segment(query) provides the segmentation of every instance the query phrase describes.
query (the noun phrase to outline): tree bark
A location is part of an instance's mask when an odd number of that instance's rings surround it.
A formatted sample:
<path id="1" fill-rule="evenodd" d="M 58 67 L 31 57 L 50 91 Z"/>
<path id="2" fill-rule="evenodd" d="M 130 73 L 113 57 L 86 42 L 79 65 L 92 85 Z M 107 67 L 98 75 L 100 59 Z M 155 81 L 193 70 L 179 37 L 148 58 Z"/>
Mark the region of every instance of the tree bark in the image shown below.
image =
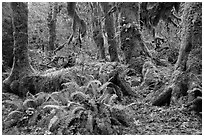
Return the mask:
<path id="1" fill-rule="evenodd" d="M 64 83 L 68 82 L 65 76 L 67 74 L 71 73 L 69 69 L 64 69 L 57 71 L 45 72 L 39 73 L 35 73 L 35 71 L 30 64 L 28 54 L 28 8 L 27 3 L 19 2 L 12 2 L 11 5 L 12 13 L 12 17 L 14 32 L 14 61 L 11 72 L 8 78 L 6 78 L 3 82 L 2 86 L 2 90 L 3 92 L 7 92 L 15 94 L 21 97 L 26 97 L 26 95 L 29 91 L 33 95 L 40 92 L 48 92 L 50 93 L 64 89 L 63 88 L 63 83 Z"/>
<path id="2" fill-rule="evenodd" d="M 185 3 L 183 14 L 181 37 L 181 45 L 178 59 L 175 65 L 175 69 L 173 74 L 171 78 L 169 88 L 168 86 L 164 92 L 165 92 L 171 88 L 172 90 L 171 99 L 173 104 L 178 105 L 180 105 L 179 99 L 183 96 L 186 96 L 188 90 L 192 90 L 196 88 L 201 88 L 202 86 L 202 75 L 201 77 L 202 71 L 202 3 L 196 2 L 192 3 Z M 158 102 L 159 100 L 160 99 L 153 101 L 154 102 Z"/>
<path id="3" fill-rule="evenodd" d="M 49 42 L 49 51 L 53 51 L 55 49 L 56 33 L 56 22 L 57 18 L 56 20 L 57 16 L 57 2 L 53 2 L 55 3 L 48 3 L 50 4 L 49 7 L 50 5 L 49 10 L 48 17 L 47 21 L 48 20 L 49 36 L 48 40 Z"/>
<path id="4" fill-rule="evenodd" d="M 135 69 L 136 73 L 140 75 L 142 74 L 142 67 L 144 63 L 144 61 L 147 56 L 151 57 L 151 56 L 143 40 L 140 29 L 140 25 L 139 21 L 140 17 L 139 11 L 140 13 L 139 7 L 139 3 L 135 2 L 134 3 L 130 2 L 125 2 L 123 3 L 119 3 L 118 6 L 120 10 L 119 11 L 120 25 L 122 29 L 121 28 L 120 35 L 121 45 L 121 49 L 123 52 L 125 57 L 125 61 L 131 68 Z"/>
<path id="5" fill-rule="evenodd" d="M 28 10 L 27 3 L 19 2 L 11 2 L 10 5 L 12 9 L 12 21 L 14 32 L 13 36 L 14 38 L 14 50 L 13 55 L 14 53 L 14 59 L 12 69 L 10 74 L 8 78 L 6 78 L 3 82 L 3 90 L 9 90 L 10 92 L 11 88 L 10 85 L 17 80 L 23 77 L 33 73 L 34 71 L 32 67 L 29 62 L 28 51 L 28 47 L 27 49 L 28 43 Z"/>
<path id="6" fill-rule="evenodd" d="M 6 71 L 8 68 L 12 68 L 13 60 L 13 46 L 14 42 L 13 37 L 13 32 L 11 12 L 12 12 L 10 6 L 9 2 L 3 2 L 2 5 L 2 70 L 3 70 L 2 72 Z"/>
<path id="7" fill-rule="evenodd" d="M 78 33 L 79 37 L 77 37 L 81 39 L 81 37 L 83 38 L 86 34 L 86 24 L 84 20 L 80 18 L 75 9 L 76 5 L 76 2 L 67 2 L 67 8 L 68 16 L 72 18 L 72 34 L 67 38 L 68 40 L 61 45 L 56 49 L 55 49 L 54 53 L 55 53 L 60 50 L 66 45 L 69 45 L 72 41 L 73 38 L 77 31 L 76 29 L 78 24 L 79 31 L 79 35 Z"/>
<path id="8" fill-rule="evenodd" d="M 110 59 L 111 62 L 118 61 L 119 61 L 117 49 L 117 45 L 115 37 L 115 27 L 114 22 L 113 15 L 108 15 L 108 13 L 111 8 L 112 7 L 110 3 L 106 2 L 102 2 L 100 3 L 103 11 L 106 16 L 105 17 L 105 29 L 107 33 L 108 37 L 108 42 L 109 46 L 108 51 L 109 51 Z"/>
<path id="9" fill-rule="evenodd" d="M 82 37 L 84 37 L 86 33 L 86 24 L 83 19 L 80 18 L 77 13 L 75 9 L 76 5 L 76 2 L 67 2 L 67 8 L 68 14 L 73 20 L 72 25 L 73 35 L 75 34 L 76 30 L 76 26 L 78 23 L 80 34 L 81 32 Z"/>
<path id="10" fill-rule="evenodd" d="M 100 59 L 106 59 L 105 53 L 104 40 L 102 32 L 102 28 L 101 25 L 102 25 L 100 21 L 99 14 L 99 6 L 96 2 L 92 2 L 91 5 L 92 13 L 91 17 L 92 15 L 92 24 L 93 34 L 93 38 L 96 44 L 98 49 L 97 58 Z"/>
<path id="11" fill-rule="evenodd" d="M 173 76 L 172 81 L 173 85 L 173 90 L 172 97 L 174 102 L 177 103 L 179 98 L 183 95 L 186 95 L 188 90 L 192 90 L 194 88 L 202 86 L 202 84 L 198 84 L 202 81 L 202 79 L 194 78 L 202 75 L 202 3 L 185 3 L 183 19 L 183 26 L 181 34 L 181 45 L 178 59 L 175 65 L 175 69 L 178 73 Z M 186 89 L 182 88 L 186 86 Z"/>

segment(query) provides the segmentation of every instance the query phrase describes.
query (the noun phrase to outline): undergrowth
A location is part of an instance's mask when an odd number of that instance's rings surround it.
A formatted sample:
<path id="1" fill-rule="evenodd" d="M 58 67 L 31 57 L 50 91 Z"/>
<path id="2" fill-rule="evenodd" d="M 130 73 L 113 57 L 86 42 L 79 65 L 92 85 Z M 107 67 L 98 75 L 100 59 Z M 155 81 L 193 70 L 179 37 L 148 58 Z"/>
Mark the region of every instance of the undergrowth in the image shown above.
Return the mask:
<path id="1" fill-rule="evenodd" d="M 9 94 L 3 93 L 3 105 L 13 108 L 6 117 L 3 118 L 3 128 L 4 132 L 8 131 L 9 132 L 15 132 L 16 135 L 21 133 L 20 129 L 23 128 L 33 127 L 37 127 L 42 130 L 47 131 L 42 134 L 45 134 L 104 134 L 116 134 L 114 129 L 118 126 L 122 126 L 127 127 L 129 126 L 130 119 L 125 112 L 126 108 L 135 104 L 126 105 L 122 105 L 119 100 L 117 90 L 113 87 L 120 88 L 116 86 L 118 85 L 113 86 L 114 83 L 108 82 L 110 71 L 116 67 L 117 63 L 105 63 L 101 62 L 94 64 L 99 67 L 91 67 L 97 70 L 89 70 L 89 66 L 82 69 L 81 67 L 77 68 L 76 66 L 70 69 L 71 73 L 63 75 L 67 82 L 63 83 L 63 90 L 51 93 L 47 93 L 41 92 L 35 95 L 33 95 L 28 92 L 25 99 L 11 99 Z M 46 71 L 47 75 L 54 70 Z M 12 134 L 14 133 L 7 133 Z"/>

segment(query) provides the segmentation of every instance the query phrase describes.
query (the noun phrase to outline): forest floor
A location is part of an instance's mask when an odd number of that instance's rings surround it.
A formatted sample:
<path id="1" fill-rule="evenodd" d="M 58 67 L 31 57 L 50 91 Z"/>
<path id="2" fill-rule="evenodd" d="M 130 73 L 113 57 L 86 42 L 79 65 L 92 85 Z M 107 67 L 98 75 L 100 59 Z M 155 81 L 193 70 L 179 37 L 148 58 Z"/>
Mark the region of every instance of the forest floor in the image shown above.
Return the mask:
<path id="1" fill-rule="evenodd" d="M 113 132 L 110 134 L 125 135 L 167 135 L 202 135 L 202 116 L 194 112 L 190 112 L 186 110 L 181 107 L 175 106 L 161 106 L 163 107 L 152 106 L 148 96 L 153 91 L 146 89 L 138 90 L 138 88 L 132 87 L 133 90 L 137 93 L 137 97 L 124 96 L 122 100 L 119 104 L 124 106 L 133 103 L 135 104 L 125 109 L 125 113 L 132 119 L 129 122 L 129 126 L 126 127 L 121 125 L 111 125 Z M 10 121 L 9 125 L 13 125 L 5 129 L 5 122 L 3 122 L 3 134 L 6 135 L 10 134 L 11 135 L 25 135 L 32 134 L 30 135 L 60 134 L 96 134 L 92 133 L 86 131 L 86 129 L 78 131 L 77 133 L 71 131 L 64 133 L 54 132 L 50 132 L 48 129 L 49 121 L 47 124 L 39 126 L 38 122 L 34 124 L 29 125 L 26 121 L 26 117 L 23 121 L 22 119 L 19 121 L 12 117 Z M 5 121 L 5 119 L 8 119 L 8 115 L 10 116 L 12 111 L 15 111 L 17 106 L 6 100 L 14 101 L 16 103 L 25 101 L 16 96 L 11 94 L 3 94 L 2 99 L 3 102 L 2 107 L 2 121 Z M 19 122 L 12 122 L 12 120 Z M 8 125 L 8 121 L 6 124 Z"/>

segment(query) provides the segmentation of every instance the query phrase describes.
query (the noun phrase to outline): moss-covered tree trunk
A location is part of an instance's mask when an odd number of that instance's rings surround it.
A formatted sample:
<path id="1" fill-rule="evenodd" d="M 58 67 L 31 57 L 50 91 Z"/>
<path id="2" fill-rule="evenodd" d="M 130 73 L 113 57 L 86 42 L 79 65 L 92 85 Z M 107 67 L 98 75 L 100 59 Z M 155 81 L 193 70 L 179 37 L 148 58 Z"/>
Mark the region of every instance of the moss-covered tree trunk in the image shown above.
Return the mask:
<path id="1" fill-rule="evenodd" d="M 13 31 L 12 22 L 11 11 L 10 4 L 7 2 L 3 2 L 2 5 L 2 70 L 3 72 L 7 70 L 7 68 L 12 68 L 13 60 Z"/>
<path id="2" fill-rule="evenodd" d="M 145 58 L 148 56 L 150 56 L 144 43 L 141 33 L 140 29 L 140 25 L 139 21 L 140 17 L 139 11 L 140 13 L 139 7 L 139 3 L 135 2 L 134 3 L 130 2 L 126 2 L 122 3 L 118 3 L 119 11 L 120 12 L 119 15 L 121 30 L 120 34 L 121 46 L 121 50 L 123 51 L 125 58 L 125 62 L 130 65 L 130 67 L 135 69 L 137 74 L 141 74 L 142 72 L 142 67 L 144 63 Z"/>
<path id="3" fill-rule="evenodd" d="M 30 64 L 29 58 L 28 55 L 28 8 L 27 3 L 19 2 L 12 2 L 10 4 L 12 11 L 12 19 L 14 35 L 13 34 L 14 40 L 14 61 L 11 72 L 8 78 L 6 78 L 3 82 L 2 87 L 2 91 L 5 92 L 13 93 L 21 97 L 25 97 L 28 92 L 32 94 L 35 94 L 41 92 L 53 92 L 61 90 L 63 87 L 63 82 L 67 82 L 66 78 L 63 77 L 68 73 L 70 73 L 69 69 L 65 69 L 57 71 L 52 71 L 37 73 L 35 71 Z"/>
<path id="4" fill-rule="evenodd" d="M 55 49 L 54 53 L 55 53 L 60 50 L 66 45 L 69 45 L 73 39 L 73 37 L 77 32 L 77 26 L 79 31 L 78 37 L 78 41 L 79 39 L 81 42 L 81 38 L 85 37 L 86 35 L 86 25 L 85 21 L 81 18 L 80 18 L 75 9 L 76 5 L 76 2 L 67 2 L 67 12 L 69 17 L 71 17 L 72 21 L 72 31 L 71 35 L 66 38 L 68 38 L 67 42 L 64 43 L 57 48 Z"/>
<path id="5" fill-rule="evenodd" d="M 49 48 L 48 46 L 49 51 L 53 51 L 55 49 L 56 33 L 56 28 L 57 12 L 57 2 L 51 3 L 50 1 L 49 5 L 49 9 L 47 21 L 48 21 L 49 35 L 48 42 L 49 40 Z"/>
<path id="6" fill-rule="evenodd" d="M 104 40 L 102 32 L 101 21 L 100 23 L 99 12 L 99 5 L 95 2 L 93 2 L 89 5 L 91 5 L 92 13 L 91 18 L 92 16 L 92 21 L 93 37 L 94 41 L 97 46 L 98 50 L 97 57 L 99 59 L 106 59 L 105 53 Z"/>
<path id="7" fill-rule="evenodd" d="M 181 39 L 181 43 L 178 60 L 177 61 L 175 65 L 175 69 L 171 79 L 170 82 L 170 86 L 166 88 L 166 92 L 170 88 L 172 89 L 172 93 L 168 97 L 171 98 L 173 104 L 174 104 L 178 105 L 182 103 L 180 102 L 181 98 L 182 97 L 186 95 L 188 90 L 192 90 L 196 88 L 199 88 L 202 92 L 202 2 L 198 3 L 194 2 L 196 3 L 185 3 L 183 14 L 182 22 Z M 162 105 L 154 102 L 162 102 L 160 101 L 165 99 L 160 96 L 158 96 L 153 102 L 154 105 Z"/>
<path id="8" fill-rule="evenodd" d="M 174 102 L 178 102 L 178 100 L 182 95 L 186 95 L 188 90 L 192 90 L 194 88 L 199 88 L 203 85 L 201 84 L 202 80 L 202 77 L 201 79 L 202 73 L 202 3 L 185 3 L 185 5 L 183 13 L 183 20 L 181 36 L 181 45 L 178 59 L 175 65 L 175 72 L 172 78 L 173 88 L 172 98 Z"/>
<path id="9" fill-rule="evenodd" d="M 111 62 L 115 61 L 119 61 L 117 49 L 117 45 L 115 37 L 115 30 L 114 19 L 112 14 L 110 15 L 108 15 L 109 10 L 112 8 L 112 4 L 107 2 L 102 2 L 100 3 L 104 13 L 106 15 L 105 18 L 105 29 L 107 33 L 108 37 L 108 42 L 109 46 L 108 50 L 110 55 L 110 60 Z"/>
<path id="10" fill-rule="evenodd" d="M 12 11 L 12 20 L 14 32 L 13 36 L 14 38 L 14 50 L 13 52 L 14 56 L 14 60 L 11 72 L 8 78 L 3 81 L 3 83 L 4 89 L 9 90 L 13 89 L 12 88 L 11 85 L 15 87 L 15 81 L 21 78 L 34 72 L 34 71 L 29 62 L 28 51 L 27 44 L 28 46 L 28 8 L 27 3 L 19 2 L 11 2 L 10 4 Z"/>

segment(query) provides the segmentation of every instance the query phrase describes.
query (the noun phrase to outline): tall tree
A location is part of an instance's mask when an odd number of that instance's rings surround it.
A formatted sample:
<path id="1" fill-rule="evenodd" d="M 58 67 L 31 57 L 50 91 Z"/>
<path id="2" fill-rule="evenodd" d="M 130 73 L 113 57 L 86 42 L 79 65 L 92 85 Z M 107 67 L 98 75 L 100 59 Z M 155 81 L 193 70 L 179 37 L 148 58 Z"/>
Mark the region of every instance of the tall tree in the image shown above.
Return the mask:
<path id="1" fill-rule="evenodd" d="M 187 90 L 200 89 L 201 92 L 202 90 L 202 3 L 196 2 L 192 2 L 194 3 L 185 3 L 184 6 L 182 21 L 181 38 L 180 48 L 179 55 L 178 59 L 175 65 L 175 69 L 171 79 L 170 81 L 170 85 L 166 88 L 166 90 L 159 95 L 154 101 L 153 99 L 153 105 L 163 105 L 163 104 L 167 98 L 171 99 L 173 104 L 180 105 L 179 101 L 181 97 L 187 95 Z"/>
<path id="2" fill-rule="evenodd" d="M 11 10 L 9 2 L 3 2 L 2 5 L 2 59 L 3 63 L 2 63 L 3 68 L 2 68 L 4 72 L 8 67 L 11 68 L 12 68 L 13 60 L 13 35 L 12 18 L 12 10 Z"/>
<path id="3" fill-rule="evenodd" d="M 10 74 L 8 78 L 3 81 L 4 90 L 5 89 L 11 91 L 12 89 L 13 93 L 17 84 L 17 80 L 25 76 L 33 73 L 34 71 L 32 67 L 29 62 L 28 51 L 28 7 L 27 3 L 19 2 L 11 2 L 10 4 L 12 11 L 12 19 L 13 27 L 14 35 L 13 33 L 14 41 L 14 49 L 13 53 L 14 55 L 14 59 L 12 69 Z"/>
<path id="4" fill-rule="evenodd" d="M 55 49 L 56 33 L 56 29 L 57 13 L 57 7 L 58 9 L 57 5 L 58 6 L 57 2 L 49 2 L 49 9 L 47 21 L 48 21 L 49 35 L 48 42 L 49 40 L 49 46 L 48 48 L 51 52 L 52 51 Z"/>
<path id="5" fill-rule="evenodd" d="M 67 42 L 66 42 L 61 45 L 56 49 L 55 49 L 54 53 L 55 53 L 60 50 L 67 44 L 69 45 L 72 40 L 74 35 L 76 34 L 77 30 L 77 25 L 78 27 L 79 33 L 78 40 L 82 41 L 81 40 L 81 38 L 83 38 L 86 34 L 86 24 L 84 20 L 80 18 L 75 9 L 76 7 L 76 2 L 67 2 L 67 8 L 68 16 L 71 17 L 72 21 L 72 33 L 68 38 Z"/>
<path id="6" fill-rule="evenodd" d="M 112 4 L 108 2 L 102 2 L 100 3 L 102 8 L 105 15 L 105 29 L 107 33 L 108 37 L 108 42 L 109 46 L 108 50 L 110 55 L 110 60 L 111 62 L 115 61 L 119 61 L 117 49 L 117 45 L 115 37 L 115 30 L 114 19 L 112 14 L 108 14 L 109 10 L 112 8 Z"/>
<path id="7" fill-rule="evenodd" d="M 199 82 L 203 82 L 200 76 L 202 76 L 202 3 L 197 2 L 199 3 L 194 2 L 196 3 L 185 3 L 183 14 L 181 38 L 181 45 L 178 59 L 175 65 L 175 72 L 172 78 L 173 88 L 173 92 L 172 94 L 175 102 L 178 102 L 178 99 L 183 95 L 187 94 L 187 90 L 191 90 L 196 87 L 200 87 L 203 85 Z M 178 72 L 180 73 L 175 73 Z"/>
<path id="8" fill-rule="evenodd" d="M 98 58 L 102 59 L 106 59 L 105 54 L 104 40 L 102 32 L 102 28 L 99 16 L 100 16 L 99 13 L 99 5 L 95 2 L 94 2 L 90 3 L 90 4 L 92 11 L 92 16 L 91 14 L 92 20 L 92 24 L 93 34 L 93 38 L 98 49 L 97 58 L 100 59 Z"/>
<path id="9" fill-rule="evenodd" d="M 144 43 L 140 29 L 139 20 L 140 16 L 139 11 L 140 13 L 139 7 L 139 3 L 137 2 L 126 2 L 122 3 L 118 3 L 119 13 L 119 17 L 121 29 L 120 34 L 121 48 L 124 54 L 126 63 L 130 65 L 130 67 L 135 69 L 137 74 L 141 74 L 142 72 L 142 67 L 144 63 L 145 58 L 150 55 Z"/>

